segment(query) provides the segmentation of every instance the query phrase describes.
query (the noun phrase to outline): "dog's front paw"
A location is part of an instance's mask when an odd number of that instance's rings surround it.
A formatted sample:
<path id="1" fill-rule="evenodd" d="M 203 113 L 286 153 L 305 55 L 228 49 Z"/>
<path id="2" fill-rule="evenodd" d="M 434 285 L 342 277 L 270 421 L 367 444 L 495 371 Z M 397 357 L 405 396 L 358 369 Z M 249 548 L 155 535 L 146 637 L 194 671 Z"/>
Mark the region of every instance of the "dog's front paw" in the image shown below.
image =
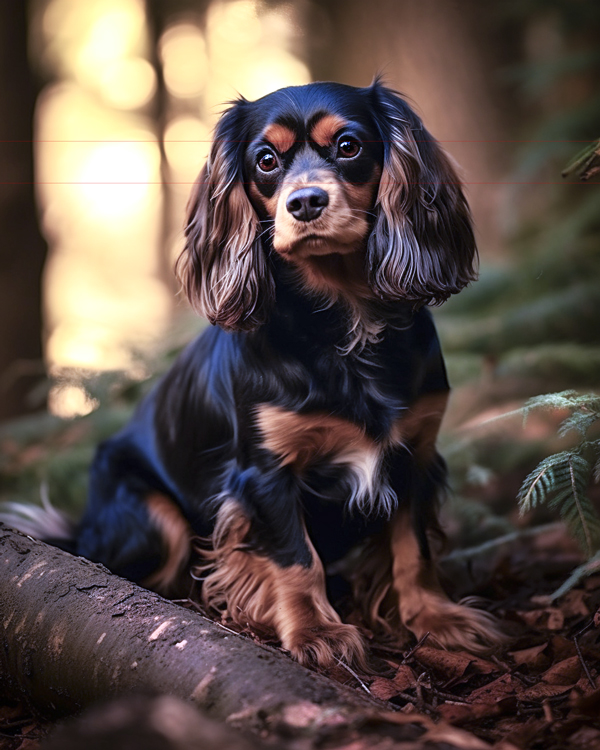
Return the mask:
<path id="1" fill-rule="evenodd" d="M 419 607 L 400 605 L 400 613 L 403 624 L 419 639 L 429 632 L 432 644 L 451 649 L 461 649 L 474 653 L 484 653 L 508 640 L 502 631 L 496 618 L 485 611 L 463 604 L 454 603 L 441 594 L 434 592 L 424 592 L 419 598 Z"/>
<path id="2" fill-rule="evenodd" d="M 324 623 L 294 631 L 282 639 L 282 645 L 297 661 L 306 666 L 315 664 L 321 667 L 331 667 L 338 660 L 359 665 L 365 665 L 365 652 L 364 643 L 356 627 L 341 623 Z"/>

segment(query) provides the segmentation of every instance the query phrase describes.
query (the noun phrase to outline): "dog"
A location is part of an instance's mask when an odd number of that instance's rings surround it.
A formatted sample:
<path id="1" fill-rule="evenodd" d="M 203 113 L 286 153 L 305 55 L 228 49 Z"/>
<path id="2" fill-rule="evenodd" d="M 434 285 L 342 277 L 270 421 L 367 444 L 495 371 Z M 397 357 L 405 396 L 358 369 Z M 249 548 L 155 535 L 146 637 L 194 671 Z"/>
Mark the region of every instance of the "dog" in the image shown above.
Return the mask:
<path id="1" fill-rule="evenodd" d="M 439 305 L 476 278 L 477 253 L 469 210 L 453 164 L 405 100 L 377 80 L 365 89 L 327 82 L 284 88 L 253 102 L 240 98 L 225 111 L 217 125 L 209 157 L 189 201 L 185 246 L 176 267 L 190 305 L 213 324 L 192 343 L 139 407 L 130 424 L 99 447 L 91 469 L 88 506 L 73 538 L 73 551 L 160 592 L 168 593 L 189 569 L 193 548 L 201 550 L 191 573 L 203 578 L 202 597 L 207 606 L 227 613 L 234 622 L 273 634 L 298 662 L 329 666 L 337 659 L 364 663 L 365 644 L 356 626 L 344 623 L 328 599 L 326 569 L 355 550 L 352 590 L 369 627 L 430 635 L 432 644 L 476 652 L 488 649 L 502 638 L 495 619 L 487 613 L 450 600 L 440 586 L 431 549 L 432 538 L 440 533 L 436 510 L 446 487 L 446 467 L 435 445 L 449 390 L 441 349 L 428 305 Z M 196 545 L 196 537 L 211 539 L 208 548 Z"/>

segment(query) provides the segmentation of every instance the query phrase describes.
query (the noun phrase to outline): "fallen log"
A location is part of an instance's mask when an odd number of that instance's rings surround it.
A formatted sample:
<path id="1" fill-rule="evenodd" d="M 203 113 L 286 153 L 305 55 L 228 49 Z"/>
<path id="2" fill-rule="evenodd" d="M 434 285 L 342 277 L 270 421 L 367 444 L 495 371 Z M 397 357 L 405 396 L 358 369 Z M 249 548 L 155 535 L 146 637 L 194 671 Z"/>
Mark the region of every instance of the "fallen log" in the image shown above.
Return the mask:
<path id="1" fill-rule="evenodd" d="M 284 707 L 307 702 L 327 711 L 334 707 L 349 713 L 376 705 L 368 699 L 300 666 L 282 653 L 261 646 L 223 628 L 212 621 L 114 575 L 100 565 L 76 557 L 0 525 L 0 602 L 2 643 L 0 650 L 0 690 L 13 696 L 21 694 L 38 709 L 55 714 L 73 713 L 97 701 L 137 692 L 174 695 L 195 703 L 215 719 L 232 721 L 237 716 L 247 725 L 255 715 L 271 715 Z"/>
<path id="2" fill-rule="evenodd" d="M 271 746 L 309 748 L 327 741 L 328 747 L 377 748 L 465 748 L 483 750 L 490 747 L 474 736 L 426 716 L 383 711 L 384 704 L 304 668 L 281 652 L 259 645 L 199 615 L 110 573 L 102 566 L 64 552 L 0 524 L 0 696 L 21 697 L 46 717 L 73 714 L 94 704 L 133 694 L 172 695 L 194 704 L 208 716 L 242 731 L 267 737 Z"/>

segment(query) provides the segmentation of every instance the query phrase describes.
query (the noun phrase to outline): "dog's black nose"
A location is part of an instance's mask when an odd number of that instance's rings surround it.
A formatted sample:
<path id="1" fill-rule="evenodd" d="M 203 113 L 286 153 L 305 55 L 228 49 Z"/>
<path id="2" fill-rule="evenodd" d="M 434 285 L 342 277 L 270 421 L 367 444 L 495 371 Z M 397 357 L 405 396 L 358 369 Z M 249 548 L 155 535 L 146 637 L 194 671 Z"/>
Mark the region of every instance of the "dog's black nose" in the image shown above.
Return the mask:
<path id="1" fill-rule="evenodd" d="M 288 197 L 286 203 L 286 208 L 297 220 L 306 222 L 311 221 L 319 217 L 323 210 L 329 204 L 329 196 L 326 191 L 318 187 L 307 187 L 293 191 Z"/>

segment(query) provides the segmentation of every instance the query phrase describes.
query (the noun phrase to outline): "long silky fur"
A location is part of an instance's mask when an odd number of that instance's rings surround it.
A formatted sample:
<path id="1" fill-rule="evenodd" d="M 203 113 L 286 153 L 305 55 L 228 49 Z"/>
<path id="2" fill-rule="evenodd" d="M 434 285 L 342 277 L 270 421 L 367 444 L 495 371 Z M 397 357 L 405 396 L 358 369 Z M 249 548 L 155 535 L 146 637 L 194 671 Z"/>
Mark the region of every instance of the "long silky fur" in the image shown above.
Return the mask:
<path id="1" fill-rule="evenodd" d="M 382 86 L 377 80 L 369 90 L 374 101 L 374 112 L 384 145 L 384 164 L 376 205 L 376 218 L 368 242 L 368 269 L 371 286 L 382 298 L 412 300 L 419 304 L 439 305 L 476 278 L 477 253 L 469 211 L 458 176 L 448 157 L 399 94 Z"/>
<path id="2" fill-rule="evenodd" d="M 267 557 L 252 549 L 248 542 L 250 523 L 237 501 L 230 499 L 224 502 L 219 511 L 210 549 L 201 547 L 197 550 L 204 559 L 196 568 L 196 575 L 203 578 L 202 597 L 206 606 L 221 612 L 226 611 L 230 618 L 241 627 L 249 626 L 259 632 L 275 633 L 282 643 L 301 663 L 334 664 L 336 654 L 348 661 L 365 665 L 364 645 L 356 627 L 342 623 L 326 596 L 324 568 L 307 536 L 307 540 L 313 555 L 313 563 L 310 568 L 294 565 L 283 568 Z"/>
<path id="3" fill-rule="evenodd" d="M 222 117 L 217 127 L 209 157 L 196 182 L 188 207 L 188 217 L 185 231 L 186 243 L 176 265 L 176 271 L 192 307 L 211 322 L 229 330 L 254 330 L 264 323 L 274 296 L 274 283 L 260 238 L 261 225 L 244 189 L 241 152 L 244 146 L 244 112 L 245 100 L 239 99 Z"/>

